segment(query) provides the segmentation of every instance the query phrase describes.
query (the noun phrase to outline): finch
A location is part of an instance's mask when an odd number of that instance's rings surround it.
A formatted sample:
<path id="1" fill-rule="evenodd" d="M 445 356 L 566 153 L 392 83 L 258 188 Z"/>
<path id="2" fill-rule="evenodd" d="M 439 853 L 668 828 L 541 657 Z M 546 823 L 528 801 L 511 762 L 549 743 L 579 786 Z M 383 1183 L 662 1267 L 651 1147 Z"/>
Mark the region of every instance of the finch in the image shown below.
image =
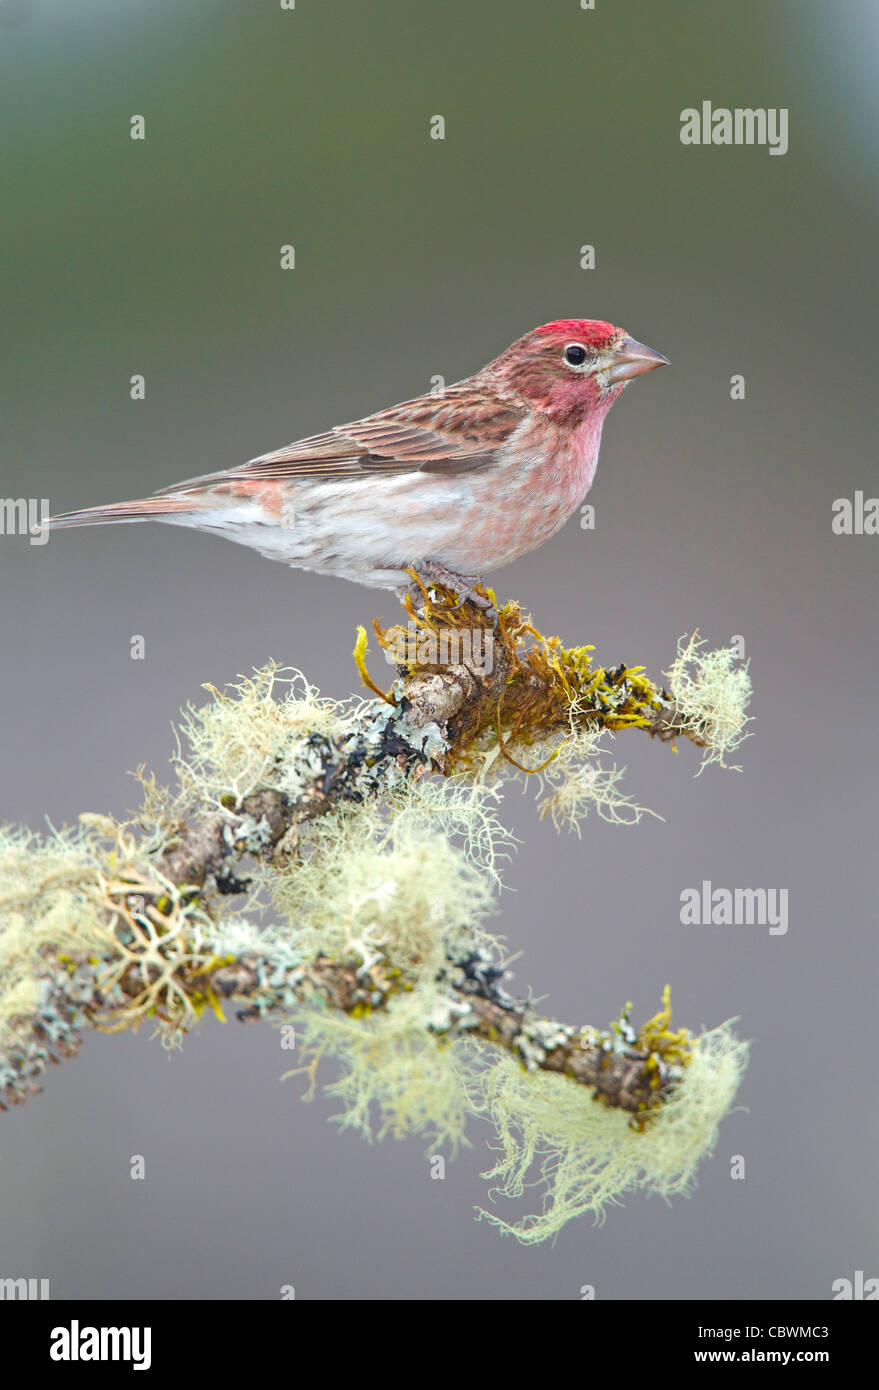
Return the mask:
<path id="1" fill-rule="evenodd" d="M 550 322 L 524 335 L 477 373 L 434 394 L 427 394 L 254 458 L 240 466 L 186 480 L 145 499 L 86 508 L 45 519 L 48 528 L 155 520 L 223 536 L 292 566 L 342 577 L 368 586 L 406 592 L 410 581 L 409 569 L 455 590 L 461 600 L 473 598 L 483 576 L 547 542 L 580 506 L 594 479 L 605 416 L 630 380 L 669 361 L 607 322 L 573 319 Z"/>

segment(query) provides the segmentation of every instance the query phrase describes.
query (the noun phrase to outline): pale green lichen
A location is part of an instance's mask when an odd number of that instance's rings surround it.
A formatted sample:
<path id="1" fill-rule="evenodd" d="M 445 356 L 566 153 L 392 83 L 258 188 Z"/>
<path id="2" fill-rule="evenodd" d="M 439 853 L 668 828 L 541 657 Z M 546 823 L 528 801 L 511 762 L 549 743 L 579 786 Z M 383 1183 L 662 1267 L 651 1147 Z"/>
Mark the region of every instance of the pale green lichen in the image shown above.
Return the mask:
<path id="1" fill-rule="evenodd" d="M 436 821 L 476 826 L 477 839 L 486 836 L 488 842 L 479 846 L 490 864 L 498 854 L 492 826 L 479 795 L 449 791 L 442 807 L 433 792 L 414 789 L 408 802 L 398 801 L 390 815 L 376 804 L 351 808 L 319 820 L 309 827 L 305 853 L 263 875 L 276 907 L 306 951 L 320 951 L 334 959 L 359 959 L 364 970 L 382 956 L 409 974 L 433 976 L 442 964 L 446 944 L 465 932 L 477 940 L 480 924 L 494 909 L 494 880 L 441 830 Z"/>
<path id="2" fill-rule="evenodd" d="M 388 793 L 384 800 L 392 815 L 404 811 L 423 825 L 426 831 L 444 835 L 460 846 L 468 861 L 478 870 L 484 872 L 498 887 L 501 883 L 500 866 L 510 859 L 516 842 L 515 838 L 499 818 L 494 808 L 501 799 L 500 789 L 495 786 L 475 785 L 462 778 L 453 776 L 446 778 L 424 778 Z"/>
<path id="3" fill-rule="evenodd" d="M 676 659 L 667 673 L 679 720 L 684 729 L 690 731 L 705 749 L 697 775 L 708 765 L 715 762 L 727 767 L 726 758 L 750 735 L 745 726 L 752 720 L 745 713 L 753 691 L 747 661 L 741 665 L 730 647 L 703 652 L 699 650 L 706 644 L 695 633 L 679 638 Z"/>
<path id="4" fill-rule="evenodd" d="M 305 1064 L 286 1075 L 306 1072 L 314 1078 L 314 1070 L 322 1059 L 331 1057 L 340 1064 L 341 1076 L 324 1086 L 324 1093 L 341 1103 L 341 1110 L 331 1119 L 342 1128 L 355 1128 L 368 1140 L 426 1135 L 430 1149 L 447 1143 L 453 1152 L 466 1140 L 465 1127 L 475 1108 L 474 1094 L 478 1084 L 478 1055 L 465 1043 L 444 1044 L 424 1027 L 440 997 L 425 984 L 420 990 L 395 996 L 385 1009 L 367 1018 L 353 1018 L 324 1010 L 301 1010 L 294 1015 Z"/>
<path id="5" fill-rule="evenodd" d="M 619 1205 L 623 1195 L 637 1188 L 668 1197 L 690 1193 L 699 1163 L 713 1151 L 719 1124 L 732 1105 L 747 1062 L 748 1044 L 737 1039 L 728 1024 L 692 1040 L 692 1051 L 677 1089 L 661 1104 L 643 1130 L 631 1126 L 625 1113 L 591 1101 L 590 1094 L 566 1077 L 529 1073 L 502 1056 L 483 1075 L 483 1109 L 496 1128 L 500 1158 L 484 1176 L 493 1183 L 493 1192 L 517 1200 L 536 1179 L 544 1184 L 543 1210 L 512 1223 L 480 1207 L 477 1214 L 527 1245 L 554 1238 L 569 1220 L 588 1213 L 601 1222 L 609 1205 Z"/>
<path id="6" fill-rule="evenodd" d="M 555 775 L 547 778 L 553 790 L 538 805 L 541 818 L 549 815 L 556 829 L 574 830 L 581 835 L 580 823 L 593 808 L 600 818 L 612 824 L 629 826 L 639 823 L 645 814 L 662 819 L 657 813 L 636 803 L 630 796 L 619 789 L 626 769 L 595 764 L 577 765 L 566 759 L 548 769 Z"/>
<path id="7" fill-rule="evenodd" d="M 258 983 L 249 1000 L 255 1012 L 294 1018 L 308 1072 L 324 1057 L 336 1059 L 342 1073 L 325 1088 L 342 1105 L 338 1121 L 369 1135 L 427 1135 L 431 1143 L 461 1144 L 468 1118 L 480 1116 L 494 1125 L 501 1157 L 487 1176 L 506 1197 L 521 1197 L 536 1167 L 546 1186 L 544 1210 L 512 1224 L 486 1211 L 481 1214 L 526 1243 L 551 1238 L 572 1218 L 589 1212 L 597 1218 L 635 1187 L 670 1195 L 687 1191 L 736 1092 L 748 1051 L 727 1026 L 687 1043 L 681 1081 L 638 1128 L 627 1113 L 593 1101 L 589 1089 L 561 1075 L 535 1071 L 551 1049 L 569 1042 L 575 1030 L 551 1020 L 532 1019 L 522 1028 L 519 1060 L 504 1056 L 476 1038 L 441 1036 L 473 1022 L 466 1000 L 448 989 L 449 954 L 497 959 L 497 942 L 484 931 L 513 839 L 496 818 L 499 782 L 510 775 L 536 784 L 544 795 L 540 810 L 559 826 L 577 829 L 590 808 L 614 823 L 634 823 L 646 812 L 619 789 L 620 770 L 598 764 L 599 740 L 627 727 L 646 727 L 666 702 L 638 669 L 594 667 L 590 648 L 565 649 L 557 638 L 544 639 L 509 605 L 501 615 L 513 661 L 502 714 L 470 728 L 453 777 L 432 778 L 427 760 L 446 751 L 446 734 L 436 725 L 411 729 L 406 705 L 335 703 L 321 698 L 301 675 L 270 664 L 184 715 L 176 757 L 178 790 L 164 793 L 145 773 L 139 835 L 107 818 L 84 816 L 78 830 L 40 838 L 21 832 L 0 834 L 0 1031 L 31 1013 L 39 1016 L 46 1046 L 96 1018 L 91 995 L 99 988 L 101 1027 L 135 1027 L 146 1015 L 159 1020 L 165 1044 L 173 1045 L 206 1008 L 219 1006 L 206 981 L 217 962 L 249 958 Z M 706 749 L 705 762 L 723 760 L 742 741 L 751 682 L 727 651 L 702 654 L 697 636 L 681 643 L 670 677 L 677 713 Z M 222 892 L 174 884 L 161 876 L 161 858 L 188 816 L 222 813 L 230 847 L 256 856 L 250 905 L 269 897 L 276 919 L 264 930 L 232 913 Z M 295 825 L 269 857 L 269 826 L 248 813 L 244 799 L 267 788 L 296 798 L 354 751 L 353 772 L 340 806 Z M 300 986 L 309 962 L 318 958 L 354 967 L 367 1002 L 349 1016 L 332 1008 L 319 990 L 304 1004 Z M 648 1049 L 674 1046 L 665 1010 L 636 1041 Z M 64 973 L 64 1015 L 54 1015 L 46 952 Z M 419 752 L 411 763 L 385 750 L 388 732 Z M 606 1044 L 631 1047 L 635 1040 L 625 1014 Z M 46 1047 L 37 1039 L 30 1060 L 45 1064 Z"/>
<path id="8" fill-rule="evenodd" d="M 106 948 L 108 936 L 100 921 L 102 847 L 92 829 L 84 827 L 75 833 L 54 832 L 44 839 L 26 831 L 0 830 L 0 1036 L 13 1018 L 27 1012 L 26 1004 L 41 994 L 40 976 L 44 968 L 43 952 L 48 948 L 60 953 L 99 952 Z"/>
<path id="9" fill-rule="evenodd" d="M 269 663 L 249 677 L 241 677 L 224 691 L 206 684 L 214 699 L 201 707 L 187 706 L 179 729 L 188 747 L 184 754 L 178 737 L 178 749 L 173 761 L 184 795 L 202 810 L 212 805 L 236 805 L 261 786 L 277 784 L 280 768 L 289 758 L 291 745 L 313 734 L 330 736 L 339 730 L 344 712 L 338 704 L 320 697 L 316 689 L 297 670 Z"/>

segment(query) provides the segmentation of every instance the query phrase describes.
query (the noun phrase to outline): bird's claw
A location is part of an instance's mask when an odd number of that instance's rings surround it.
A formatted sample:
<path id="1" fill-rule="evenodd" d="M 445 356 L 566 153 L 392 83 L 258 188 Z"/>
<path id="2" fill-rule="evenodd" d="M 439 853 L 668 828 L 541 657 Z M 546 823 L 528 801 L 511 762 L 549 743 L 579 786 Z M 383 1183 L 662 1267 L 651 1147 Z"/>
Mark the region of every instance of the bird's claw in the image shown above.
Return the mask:
<path id="1" fill-rule="evenodd" d="M 466 585 L 463 589 L 455 589 L 459 596 L 458 601 L 454 606 L 455 610 L 460 609 L 466 602 L 470 602 L 478 609 L 488 614 L 495 614 L 494 604 L 488 596 Z"/>
<path id="2" fill-rule="evenodd" d="M 497 614 L 493 601 L 483 592 L 479 592 L 477 586 L 481 586 L 480 576 L 466 576 L 458 574 L 436 563 L 429 562 L 421 567 L 422 576 L 457 594 L 457 601 L 452 607 L 454 612 L 460 609 L 469 601 L 480 611 L 486 613 L 496 624 Z M 416 604 L 425 597 L 420 588 L 414 583 L 410 591 Z"/>

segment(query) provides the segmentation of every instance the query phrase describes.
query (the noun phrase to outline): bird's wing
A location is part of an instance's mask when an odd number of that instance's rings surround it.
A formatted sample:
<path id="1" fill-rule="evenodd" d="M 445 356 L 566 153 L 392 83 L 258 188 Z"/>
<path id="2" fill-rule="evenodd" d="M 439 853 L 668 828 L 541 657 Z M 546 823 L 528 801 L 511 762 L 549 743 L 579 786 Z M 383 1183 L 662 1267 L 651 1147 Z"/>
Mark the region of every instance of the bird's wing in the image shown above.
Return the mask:
<path id="1" fill-rule="evenodd" d="M 468 470 L 490 461 L 498 447 L 511 435 L 524 417 L 523 409 L 488 394 L 482 386 L 461 382 L 437 396 L 422 396 L 366 418 L 290 444 L 232 469 L 196 477 L 160 490 L 161 495 L 229 484 L 275 483 L 302 478 L 327 479 L 416 471 L 430 472 Z"/>

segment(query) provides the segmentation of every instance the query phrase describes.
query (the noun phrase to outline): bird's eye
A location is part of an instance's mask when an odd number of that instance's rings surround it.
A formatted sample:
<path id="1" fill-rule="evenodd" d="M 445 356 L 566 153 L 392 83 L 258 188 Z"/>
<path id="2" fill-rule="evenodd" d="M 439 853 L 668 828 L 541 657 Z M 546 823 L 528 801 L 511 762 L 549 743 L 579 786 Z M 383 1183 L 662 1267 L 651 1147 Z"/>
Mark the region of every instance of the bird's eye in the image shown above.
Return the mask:
<path id="1" fill-rule="evenodd" d="M 587 357 L 587 350 L 580 344 L 575 343 L 567 346 L 564 351 L 564 360 L 569 364 L 573 366 L 578 366 L 583 364 Z"/>

